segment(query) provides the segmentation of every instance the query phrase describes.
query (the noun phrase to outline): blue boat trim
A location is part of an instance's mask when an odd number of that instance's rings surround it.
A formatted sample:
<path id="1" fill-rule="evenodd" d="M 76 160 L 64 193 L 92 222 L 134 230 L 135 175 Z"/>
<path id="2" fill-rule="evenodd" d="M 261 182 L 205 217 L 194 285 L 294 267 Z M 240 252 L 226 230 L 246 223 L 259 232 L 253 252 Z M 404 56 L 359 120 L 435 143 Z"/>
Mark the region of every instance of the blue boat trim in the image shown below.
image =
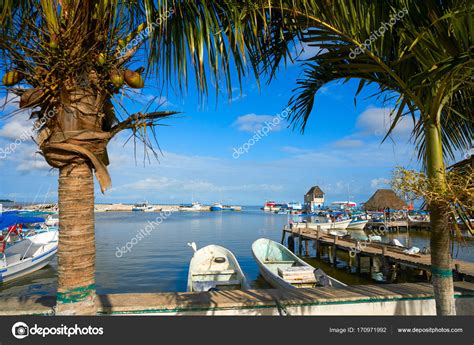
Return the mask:
<path id="1" fill-rule="evenodd" d="M 43 257 L 55 251 L 57 251 L 58 248 L 56 247 L 51 250 L 33 259 L 32 262 L 34 262 Z"/>

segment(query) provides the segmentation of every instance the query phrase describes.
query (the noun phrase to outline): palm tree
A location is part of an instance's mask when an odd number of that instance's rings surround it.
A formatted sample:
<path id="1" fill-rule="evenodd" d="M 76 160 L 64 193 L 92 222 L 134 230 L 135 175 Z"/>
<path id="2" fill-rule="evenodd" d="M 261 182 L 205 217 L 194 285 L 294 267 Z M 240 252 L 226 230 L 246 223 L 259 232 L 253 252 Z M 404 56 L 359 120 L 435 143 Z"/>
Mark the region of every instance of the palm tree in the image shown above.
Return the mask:
<path id="1" fill-rule="evenodd" d="M 61 314 L 94 314 L 96 310 L 94 214 L 94 172 L 103 193 L 112 182 L 108 172 L 107 143 L 120 132 L 127 129 L 148 148 L 153 148 L 154 128 L 159 121 L 175 113 L 170 111 L 158 111 L 129 114 L 118 99 L 117 94 L 133 94 L 133 90 L 144 87 L 143 68 L 132 71 L 130 66 L 141 58 L 147 67 L 147 73 L 159 77 L 182 90 L 187 86 L 189 72 L 194 74 L 201 95 L 207 95 L 208 80 L 218 86 L 223 83 L 229 92 L 232 88 L 230 69 L 235 68 L 239 79 L 247 70 L 245 36 L 253 32 L 249 26 L 240 26 L 240 12 L 236 11 L 234 1 L 186 1 L 50 0 L 5 0 L 0 3 L 0 50 L 3 60 L 3 69 L 7 71 L 3 79 L 6 91 L 20 96 L 20 109 L 32 109 L 32 116 L 36 121 L 38 147 L 48 163 L 59 170 L 59 205 L 60 233 L 58 255 L 58 288 L 56 313 Z"/>
<path id="2" fill-rule="evenodd" d="M 252 49 L 253 56 L 259 59 L 263 71 L 271 77 L 275 76 L 282 61 L 290 57 L 292 45 L 300 42 L 321 48 L 319 52 L 304 63 L 304 77 L 299 80 L 290 104 L 293 108 L 292 124 L 303 131 L 314 106 L 314 99 L 317 92 L 324 84 L 337 80 L 360 79 L 357 95 L 367 84 L 375 84 L 380 88 L 376 96 L 395 106 L 391 117 L 392 121 L 387 137 L 404 116 L 411 116 L 415 124 L 414 138 L 429 179 L 442 190 L 445 186 L 445 159 L 454 157 L 456 151 L 470 149 L 472 137 L 472 89 L 473 56 L 472 17 L 474 9 L 472 2 L 465 0 L 429 0 L 423 1 L 407 0 L 363 1 L 302 0 L 297 2 L 291 1 L 260 2 L 261 9 L 267 9 L 272 18 L 269 29 L 260 35 L 258 49 Z M 437 312 L 441 315 L 455 314 L 452 268 L 450 252 L 447 210 L 443 205 L 432 203 L 429 207 L 431 215 L 431 269 Z"/>

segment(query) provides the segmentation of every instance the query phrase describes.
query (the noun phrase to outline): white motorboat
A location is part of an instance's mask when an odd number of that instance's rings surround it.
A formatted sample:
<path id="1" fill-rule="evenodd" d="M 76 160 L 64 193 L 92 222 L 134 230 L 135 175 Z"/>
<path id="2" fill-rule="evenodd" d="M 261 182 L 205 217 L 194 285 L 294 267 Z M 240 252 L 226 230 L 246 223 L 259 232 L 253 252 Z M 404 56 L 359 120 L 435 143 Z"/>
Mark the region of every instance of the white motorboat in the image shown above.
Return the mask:
<path id="1" fill-rule="evenodd" d="M 201 211 L 202 208 L 200 203 L 196 202 L 191 203 L 193 204 L 187 205 L 181 205 L 179 209 L 180 211 L 184 211 L 193 212 Z"/>
<path id="2" fill-rule="evenodd" d="M 23 276 L 36 271 L 48 265 L 57 253 L 58 245 L 58 230 L 49 230 L 25 237 L 23 240 L 18 241 L 4 249 L 0 259 L 0 282 L 6 282 Z"/>
<path id="3" fill-rule="evenodd" d="M 252 245 L 252 253 L 257 263 L 260 272 L 267 282 L 276 288 L 311 288 L 321 286 L 329 286 L 339 288 L 347 285 L 329 276 L 320 268 L 315 268 L 303 261 L 282 245 L 269 239 L 262 238 L 255 241 Z"/>
<path id="4" fill-rule="evenodd" d="M 348 226 L 347 229 L 356 230 L 363 230 L 368 222 L 367 216 L 358 215 L 351 217 L 351 221 Z"/>
<path id="5" fill-rule="evenodd" d="M 132 211 L 137 212 L 150 212 L 154 211 L 154 207 L 150 205 L 149 204 L 148 202 L 145 202 L 136 204 L 132 207 Z"/>
<path id="6" fill-rule="evenodd" d="M 333 221 L 325 221 L 324 217 L 322 217 L 321 221 L 311 222 L 302 222 L 292 223 L 291 226 L 292 228 L 296 227 L 297 228 L 306 228 L 319 229 L 326 232 L 330 230 L 344 230 L 348 227 L 352 220 L 350 219 L 331 222 Z"/>
<path id="7" fill-rule="evenodd" d="M 231 251 L 223 247 L 216 245 L 209 245 L 198 250 L 195 243 L 188 244 L 193 248 L 194 254 L 189 264 L 188 282 L 187 291 L 191 292 L 195 291 L 226 290 L 247 289 L 248 285 L 244 274 L 237 260 Z"/>

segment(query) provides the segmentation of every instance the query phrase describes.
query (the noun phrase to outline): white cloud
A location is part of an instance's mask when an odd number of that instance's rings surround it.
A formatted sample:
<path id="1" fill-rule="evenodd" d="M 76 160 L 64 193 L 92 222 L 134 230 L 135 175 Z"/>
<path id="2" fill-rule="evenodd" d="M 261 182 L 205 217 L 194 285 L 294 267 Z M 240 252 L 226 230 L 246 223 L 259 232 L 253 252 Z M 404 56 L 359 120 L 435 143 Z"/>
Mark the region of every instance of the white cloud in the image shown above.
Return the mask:
<path id="1" fill-rule="evenodd" d="M 266 123 L 274 120 L 276 116 L 266 115 L 258 115 L 254 113 L 251 113 L 238 117 L 234 124 L 240 131 L 253 132 L 257 131 L 263 127 Z M 271 125 L 272 131 L 278 131 L 283 129 L 282 122 L 281 120 L 280 123 L 274 126 L 273 124 Z"/>
<path id="2" fill-rule="evenodd" d="M 339 148 L 353 148 L 360 147 L 363 145 L 363 141 L 355 139 L 342 139 L 340 140 L 336 141 L 332 144 L 336 147 Z"/>
<path id="3" fill-rule="evenodd" d="M 122 190 L 164 192 L 174 192 L 178 191 L 184 195 L 190 195 L 195 192 L 200 193 L 239 192 L 258 191 L 281 191 L 284 186 L 272 184 L 261 184 L 227 185 L 217 185 L 209 181 L 203 180 L 181 179 L 172 178 L 161 176 L 163 177 L 150 177 L 128 184 L 118 186 L 112 189 L 115 190 Z"/>
<path id="4" fill-rule="evenodd" d="M 33 134 L 32 129 L 34 124 L 30 121 L 12 120 L 4 125 L 0 130 L 0 137 L 14 141 L 26 135 L 30 136 Z"/>
<path id="5" fill-rule="evenodd" d="M 370 107 L 361 113 L 357 120 L 356 126 L 364 135 L 385 136 L 392 124 L 393 120 L 393 116 L 390 116 L 391 108 L 384 108 Z M 405 137 L 409 136 L 413 129 L 413 121 L 408 117 L 403 117 L 397 124 L 392 134 L 396 136 Z"/>
<path id="6" fill-rule="evenodd" d="M 376 178 L 371 180 L 371 187 L 372 189 L 376 189 L 385 188 L 389 186 L 390 180 L 386 178 L 380 177 L 381 178 Z"/>

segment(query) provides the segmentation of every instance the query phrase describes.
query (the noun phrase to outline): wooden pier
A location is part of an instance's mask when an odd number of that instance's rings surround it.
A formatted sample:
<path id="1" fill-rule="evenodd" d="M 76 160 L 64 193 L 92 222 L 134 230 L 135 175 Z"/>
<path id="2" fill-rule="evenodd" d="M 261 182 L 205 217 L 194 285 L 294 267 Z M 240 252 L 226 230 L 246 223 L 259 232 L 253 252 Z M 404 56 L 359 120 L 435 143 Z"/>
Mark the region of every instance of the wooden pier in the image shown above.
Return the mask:
<path id="1" fill-rule="evenodd" d="M 172 315 L 192 316 L 203 315 L 253 316 L 288 315 L 299 316 L 308 315 L 418 315 L 437 315 L 432 285 L 425 283 L 407 284 L 357 285 L 336 289 L 329 287 L 322 287 L 315 289 L 294 289 L 228 290 L 204 292 L 144 293 L 130 293 L 98 295 L 97 302 L 97 315 Z M 25 297 L 5 297 L 0 300 L 0 315 L 54 315 L 55 295 L 37 295 Z M 455 302 L 457 315 L 474 315 L 474 284 L 466 282 L 455 282 Z"/>
<path id="2" fill-rule="evenodd" d="M 408 254 L 403 252 L 403 249 L 393 246 L 387 244 L 361 241 L 330 235 L 317 229 L 311 228 L 291 227 L 293 228 L 284 227 L 281 241 L 283 245 L 287 233 L 292 237 L 292 243 L 298 243 L 297 253 L 301 255 L 309 253 L 309 241 L 315 241 L 316 257 L 320 258 L 322 253 L 326 251 L 328 255 L 330 262 L 336 265 L 337 251 L 343 251 L 349 254 L 350 266 L 354 263 L 358 272 L 360 272 L 361 266 L 360 262 L 362 257 L 370 258 L 370 269 L 372 274 L 373 261 L 376 260 L 382 265 L 384 272 L 393 271 L 398 267 L 406 267 L 424 271 L 427 278 L 431 276 L 431 256 L 428 254 Z M 452 265 L 455 275 L 459 278 L 474 281 L 474 263 L 457 260 L 453 260 Z"/>

